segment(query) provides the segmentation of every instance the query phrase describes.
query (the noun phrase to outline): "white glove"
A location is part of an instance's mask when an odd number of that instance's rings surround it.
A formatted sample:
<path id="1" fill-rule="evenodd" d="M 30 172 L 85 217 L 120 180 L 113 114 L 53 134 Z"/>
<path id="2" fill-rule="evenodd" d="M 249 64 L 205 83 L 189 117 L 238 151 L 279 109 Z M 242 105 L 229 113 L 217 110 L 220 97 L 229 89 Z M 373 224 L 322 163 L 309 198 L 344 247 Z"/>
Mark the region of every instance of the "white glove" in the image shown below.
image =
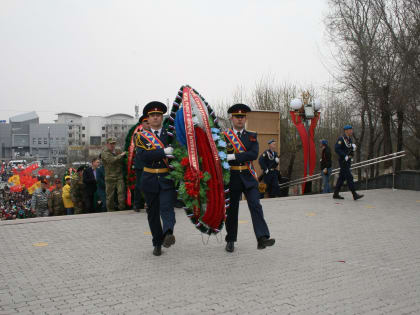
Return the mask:
<path id="1" fill-rule="evenodd" d="M 168 148 L 164 148 L 164 153 L 167 155 L 172 155 L 174 150 L 173 147 L 166 147 Z"/>
<path id="2" fill-rule="evenodd" d="M 356 151 L 357 146 L 355 145 L 357 144 L 352 144 L 353 150 L 354 151 Z"/>
<path id="3" fill-rule="evenodd" d="M 279 163 L 279 158 L 277 156 L 275 159 L 276 163 Z"/>
<path id="4" fill-rule="evenodd" d="M 228 161 L 235 160 L 236 159 L 235 154 L 229 154 L 228 153 L 227 158 Z"/>
<path id="5" fill-rule="evenodd" d="M 349 158 L 346 154 L 345 159 L 346 162 L 347 160 L 348 162 Z"/>
<path id="6" fill-rule="evenodd" d="M 265 174 L 268 174 L 269 170 L 267 168 L 265 171 Z"/>

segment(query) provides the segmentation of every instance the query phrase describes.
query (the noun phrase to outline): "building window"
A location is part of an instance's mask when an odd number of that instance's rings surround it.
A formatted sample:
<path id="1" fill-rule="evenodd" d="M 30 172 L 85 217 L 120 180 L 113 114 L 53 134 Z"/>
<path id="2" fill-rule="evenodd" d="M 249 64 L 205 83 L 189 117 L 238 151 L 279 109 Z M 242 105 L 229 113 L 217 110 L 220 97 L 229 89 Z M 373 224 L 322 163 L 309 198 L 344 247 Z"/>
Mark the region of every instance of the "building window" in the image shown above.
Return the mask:
<path id="1" fill-rule="evenodd" d="M 42 144 L 42 138 L 38 138 L 38 144 Z"/>
<path id="2" fill-rule="evenodd" d="M 83 125 L 82 130 L 85 130 L 85 126 L 84 127 Z"/>
<path id="3" fill-rule="evenodd" d="M 118 128 L 119 127 L 114 127 L 114 130 L 117 130 Z"/>
<path id="4" fill-rule="evenodd" d="M 44 144 L 45 144 L 49 143 L 47 142 L 47 138 L 44 138 Z"/>
<path id="5" fill-rule="evenodd" d="M 69 126 L 69 130 L 72 130 L 72 126 Z"/>
<path id="6" fill-rule="evenodd" d="M 82 142 L 82 145 L 85 145 L 85 142 Z"/>
<path id="7" fill-rule="evenodd" d="M 105 134 L 102 134 L 102 137 L 105 138 Z"/>
<path id="8" fill-rule="evenodd" d="M 85 134 L 82 134 L 82 138 L 85 138 Z"/>
<path id="9" fill-rule="evenodd" d="M 71 141 L 69 141 L 69 145 L 72 145 L 74 143 Z"/>
<path id="10" fill-rule="evenodd" d="M 105 127 L 102 127 L 102 130 L 105 130 Z"/>
<path id="11" fill-rule="evenodd" d="M 69 138 L 73 137 L 72 136 L 72 133 L 69 133 Z"/>
<path id="12" fill-rule="evenodd" d="M 37 139 L 35 138 L 33 138 L 33 144 L 34 146 L 37 142 Z"/>

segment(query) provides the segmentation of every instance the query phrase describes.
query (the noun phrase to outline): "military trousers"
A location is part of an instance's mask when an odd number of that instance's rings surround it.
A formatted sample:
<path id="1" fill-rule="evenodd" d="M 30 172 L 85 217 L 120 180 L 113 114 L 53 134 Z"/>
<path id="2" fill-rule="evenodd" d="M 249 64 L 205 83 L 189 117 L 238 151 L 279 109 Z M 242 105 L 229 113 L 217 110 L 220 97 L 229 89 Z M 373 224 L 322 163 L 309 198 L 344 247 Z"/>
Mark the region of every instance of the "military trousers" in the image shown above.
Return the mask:
<path id="1" fill-rule="evenodd" d="M 226 227 L 227 234 L 225 238 L 227 242 L 237 242 L 238 226 L 238 220 L 239 204 L 242 193 L 244 193 L 246 197 L 251 216 L 254 232 L 257 239 L 261 237 L 265 237 L 269 238 L 270 236 L 269 230 L 266 222 L 264 218 L 263 211 L 260 201 L 258 187 L 253 187 L 249 189 L 245 189 L 244 185 L 242 183 L 241 187 L 235 187 L 240 189 L 230 190 L 230 205 L 227 210 Z"/>
<path id="2" fill-rule="evenodd" d="M 106 178 L 105 180 L 106 192 L 106 202 L 107 210 L 110 211 L 116 211 L 115 207 L 114 198 L 115 191 L 117 191 L 118 202 L 119 206 L 119 210 L 123 210 L 126 208 L 125 201 L 124 181 L 122 177 L 120 178 Z"/>
<path id="3" fill-rule="evenodd" d="M 158 246 L 162 245 L 163 239 L 166 233 L 173 233 L 174 229 L 174 226 L 176 222 L 175 217 L 174 206 L 176 195 L 175 190 L 171 189 L 166 190 L 161 190 L 158 192 L 145 192 L 145 195 L 147 206 L 148 223 L 152 234 L 152 240 L 153 246 Z M 160 222 L 162 217 L 162 223 Z"/>
<path id="4" fill-rule="evenodd" d="M 335 188 L 334 193 L 338 194 L 340 190 L 342 185 L 343 185 L 344 181 L 346 181 L 350 191 L 354 192 L 355 190 L 353 178 L 350 168 L 350 163 L 349 163 L 345 161 L 339 161 L 340 169 L 340 171 L 338 179 Z"/>
<path id="5" fill-rule="evenodd" d="M 74 214 L 81 214 L 85 213 L 83 201 L 81 200 L 76 200 L 78 201 L 73 201 L 74 207 Z"/>
<path id="6" fill-rule="evenodd" d="M 141 189 L 141 178 L 143 171 L 143 169 L 136 169 L 136 180 L 134 194 L 134 203 L 135 209 L 143 209 L 144 207 L 144 195 Z"/>
<path id="7" fill-rule="evenodd" d="M 49 210 L 46 208 L 37 208 L 36 211 L 37 217 L 47 217 L 49 214 Z"/>
<path id="8" fill-rule="evenodd" d="M 279 184 L 278 177 L 279 172 L 276 170 L 270 170 L 267 175 L 266 173 L 264 176 L 264 182 L 268 185 L 267 190 L 270 198 L 278 197 L 280 194 Z"/>

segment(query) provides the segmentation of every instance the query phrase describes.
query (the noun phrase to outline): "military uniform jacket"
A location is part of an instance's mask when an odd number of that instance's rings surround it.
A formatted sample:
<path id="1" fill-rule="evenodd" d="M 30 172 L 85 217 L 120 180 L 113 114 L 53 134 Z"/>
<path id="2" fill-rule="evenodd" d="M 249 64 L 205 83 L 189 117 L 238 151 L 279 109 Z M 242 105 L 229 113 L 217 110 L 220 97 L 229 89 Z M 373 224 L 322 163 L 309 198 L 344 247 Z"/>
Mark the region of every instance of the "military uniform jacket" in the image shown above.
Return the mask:
<path id="1" fill-rule="evenodd" d="M 56 216 L 59 215 L 64 215 L 64 207 L 62 195 L 62 191 L 63 190 L 55 188 L 50 194 L 48 202 L 49 208 L 52 214 Z"/>
<path id="2" fill-rule="evenodd" d="M 137 147 L 136 154 L 136 160 L 142 161 L 145 168 L 159 169 L 168 168 L 166 161 L 166 156 L 163 148 L 154 147 L 142 134 L 139 134 L 136 143 Z M 167 190 L 174 189 L 174 182 L 166 177 L 169 173 L 161 173 L 157 174 L 144 171 L 142 175 L 141 184 L 141 189 L 145 192 L 159 192 L 159 190 Z M 162 128 L 160 136 L 158 138 L 166 148 L 168 145 L 168 135 L 166 130 Z"/>
<path id="3" fill-rule="evenodd" d="M 344 136 L 340 136 L 337 141 L 335 145 L 335 151 L 336 153 L 339 157 L 339 162 L 344 162 L 346 156 L 349 156 L 349 160 L 346 162 L 350 163 L 351 162 L 351 158 L 353 154 L 352 139 L 348 137 Z"/>
<path id="4" fill-rule="evenodd" d="M 105 149 L 101 154 L 101 157 L 105 172 L 105 181 L 108 180 L 118 179 L 122 177 L 123 164 L 124 158 L 125 157 L 110 151 L 109 149 Z"/>
<path id="5" fill-rule="evenodd" d="M 83 199 L 83 192 L 85 188 L 85 186 L 82 180 L 77 173 L 72 176 L 71 183 L 71 188 L 70 192 L 71 200 L 75 203 L 81 202 Z"/>
<path id="6" fill-rule="evenodd" d="M 39 188 L 37 189 L 36 189 L 32 196 L 31 205 L 32 208 L 38 210 L 48 210 L 48 200 L 49 198 L 50 192 L 47 188 L 45 191 L 45 192 L 41 189 L 43 188 Z"/>
<path id="7" fill-rule="evenodd" d="M 277 168 L 278 166 L 278 164 L 275 159 L 279 157 L 276 151 L 267 150 L 263 152 L 259 159 L 259 164 L 264 174 L 267 169 L 272 170 Z"/>
<path id="8" fill-rule="evenodd" d="M 259 146 L 257 138 L 257 133 L 249 131 L 243 129 L 240 139 L 246 148 L 246 152 L 239 153 L 235 153 L 235 160 L 229 161 L 230 166 L 246 166 L 245 162 L 252 162 L 258 158 Z M 249 170 L 238 171 L 230 170 L 230 190 L 238 190 L 242 187 L 241 182 L 247 190 L 254 187 L 258 189 L 258 182 L 250 172 Z M 234 153 L 233 147 L 227 138 L 226 140 L 227 146 L 228 155 Z M 236 130 L 232 129 L 234 132 Z"/>

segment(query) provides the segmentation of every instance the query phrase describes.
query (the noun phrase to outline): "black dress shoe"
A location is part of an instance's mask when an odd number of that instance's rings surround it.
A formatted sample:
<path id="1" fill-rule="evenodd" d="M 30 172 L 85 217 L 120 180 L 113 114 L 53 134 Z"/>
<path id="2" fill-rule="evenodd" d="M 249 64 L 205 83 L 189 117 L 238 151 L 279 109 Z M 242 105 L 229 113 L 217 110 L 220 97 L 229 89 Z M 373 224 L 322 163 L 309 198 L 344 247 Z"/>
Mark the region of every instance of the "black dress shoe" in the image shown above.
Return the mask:
<path id="1" fill-rule="evenodd" d="M 161 246 L 159 245 L 160 246 L 155 246 L 153 251 L 153 255 L 158 256 L 160 256 L 162 252 L 161 251 Z"/>
<path id="2" fill-rule="evenodd" d="M 364 198 L 364 195 L 360 195 L 356 193 L 354 193 L 353 196 L 354 200 L 357 200 L 362 198 L 363 196 Z"/>
<path id="3" fill-rule="evenodd" d="M 257 249 L 264 249 L 268 246 L 273 246 L 275 243 L 275 239 L 270 239 L 266 237 L 262 237 L 258 239 L 258 242 Z"/>
<path id="4" fill-rule="evenodd" d="M 167 233 L 169 234 L 166 234 L 163 241 L 163 245 L 165 248 L 169 248 L 171 246 L 175 244 L 175 236 L 173 234 Z"/>
<path id="5" fill-rule="evenodd" d="M 226 251 L 232 253 L 234 250 L 234 242 L 227 242 L 225 249 Z"/>
<path id="6" fill-rule="evenodd" d="M 343 197 L 338 194 L 334 194 L 333 197 L 333 199 L 344 199 L 344 197 Z"/>

